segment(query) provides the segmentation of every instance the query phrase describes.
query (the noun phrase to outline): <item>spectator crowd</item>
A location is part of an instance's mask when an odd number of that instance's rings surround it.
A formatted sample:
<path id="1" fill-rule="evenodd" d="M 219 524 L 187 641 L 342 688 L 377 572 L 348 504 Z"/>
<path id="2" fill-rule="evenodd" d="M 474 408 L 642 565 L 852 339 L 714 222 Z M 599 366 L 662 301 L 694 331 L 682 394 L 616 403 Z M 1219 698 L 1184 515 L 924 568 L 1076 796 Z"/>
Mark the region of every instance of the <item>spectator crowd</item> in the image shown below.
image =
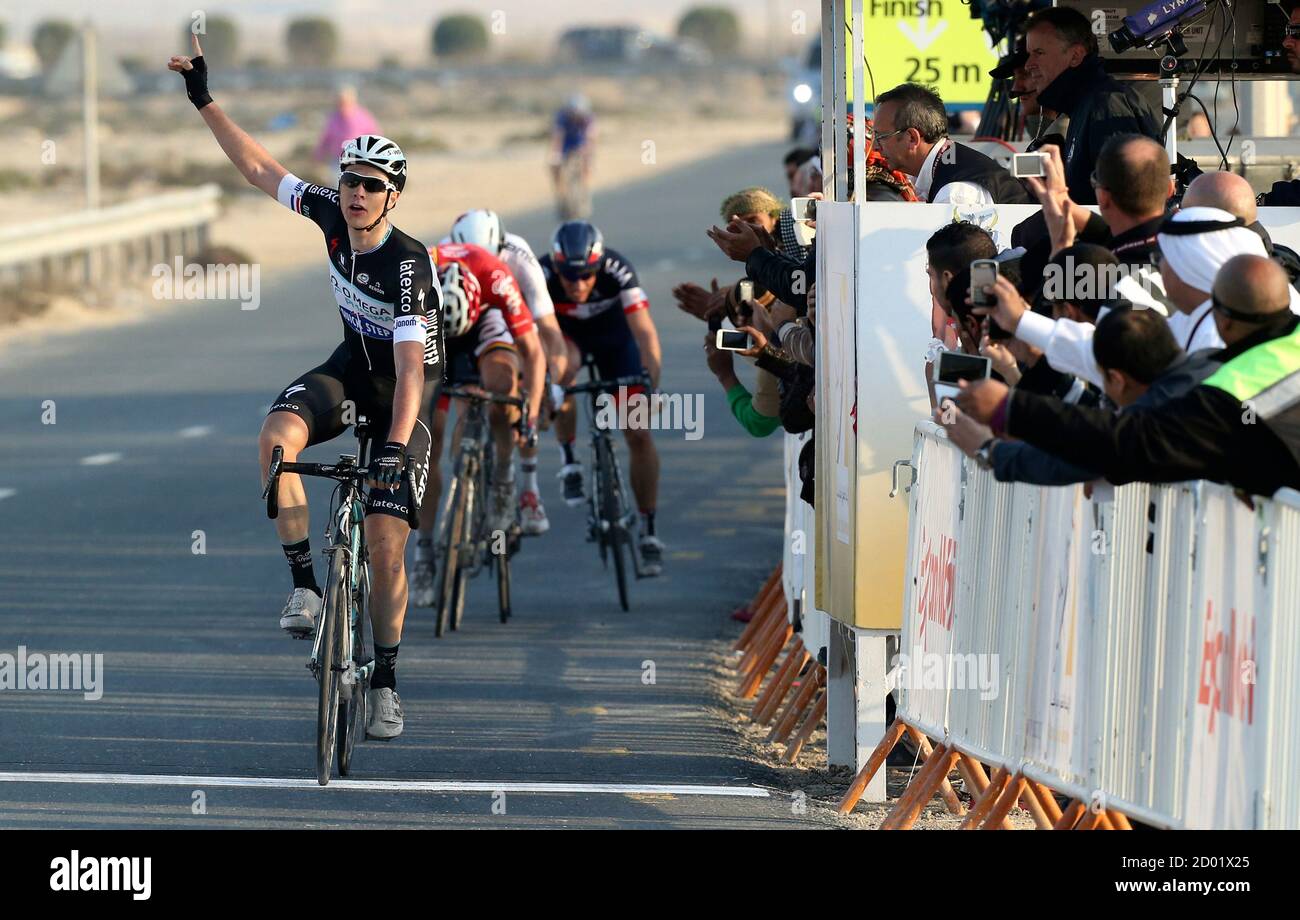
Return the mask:
<path id="1" fill-rule="evenodd" d="M 1300 195 L 1281 183 L 1259 198 L 1246 180 L 1230 171 L 1190 174 L 1167 157 L 1162 120 L 1131 87 L 1107 74 L 1088 17 L 1059 6 L 1035 12 L 993 76 L 1007 80 L 1026 117 L 1029 150 L 1042 154 L 1040 177 L 1016 178 L 997 161 L 949 136 L 949 117 L 942 99 L 925 86 L 903 83 L 876 96 L 872 119 L 849 125 L 849 145 L 866 144 L 864 201 L 950 203 L 968 214 L 998 203 L 1039 206 L 1010 233 L 1010 248 L 1000 252 L 993 236 L 976 223 L 956 221 L 937 228 L 926 244 L 932 339 L 924 358 L 927 381 L 951 352 L 986 358 L 988 372 L 962 381 L 955 399 L 931 397 L 931 409 L 954 443 L 1001 480 L 1060 485 L 1098 480 L 1164 482 L 1204 479 L 1229 484 L 1245 495 L 1269 496 L 1283 487 L 1300 488 L 1300 256 L 1271 240 L 1258 221 L 1257 204 L 1296 203 Z M 708 324 L 703 351 L 737 422 L 754 437 L 811 431 L 815 418 L 816 254 L 815 223 L 765 188 L 749 187 L 726 194 L 709 237 L 738 266 L 734 278 L 704 286 L 684 281 L 673 290 L 680 308 Z M 820 198 L 823 178 L 817 150 L 794 149 L 784 160 L 790 198 Z M 725 322 L 749 336 L 749 346 L 737 352 L 718 349 L 714 334 Z M 996 262 L 996 280 L 972 291 L 972 261 Z M 806 500 L 812 502 L 812 438 L 799 459 Z M 752 393 L 737 374 L 737 359 L 755 365 Z"/>

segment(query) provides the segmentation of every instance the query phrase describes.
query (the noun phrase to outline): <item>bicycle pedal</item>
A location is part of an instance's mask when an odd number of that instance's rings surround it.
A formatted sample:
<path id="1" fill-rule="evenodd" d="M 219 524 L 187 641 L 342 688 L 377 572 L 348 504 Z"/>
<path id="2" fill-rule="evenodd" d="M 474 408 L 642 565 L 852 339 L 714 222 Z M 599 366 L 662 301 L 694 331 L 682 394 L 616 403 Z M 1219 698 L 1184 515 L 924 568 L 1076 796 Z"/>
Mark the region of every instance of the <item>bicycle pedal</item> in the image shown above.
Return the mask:
<path id="1" fill-rule="evenodd" d="M 315 638 L 315 629 L 286 629 L 285 632 L 292 638 L 298 640 L 310 640 Z"/>

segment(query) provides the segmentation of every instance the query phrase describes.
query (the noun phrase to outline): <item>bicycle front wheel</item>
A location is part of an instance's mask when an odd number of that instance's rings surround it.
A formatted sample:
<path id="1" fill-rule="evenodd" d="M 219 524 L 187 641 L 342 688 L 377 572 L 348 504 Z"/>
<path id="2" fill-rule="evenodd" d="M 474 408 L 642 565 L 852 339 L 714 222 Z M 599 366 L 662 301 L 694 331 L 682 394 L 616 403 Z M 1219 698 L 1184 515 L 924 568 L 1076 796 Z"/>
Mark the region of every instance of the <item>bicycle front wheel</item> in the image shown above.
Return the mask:
<path id="1" fill-rule="evenodd" d="M 446 534 L 442 547 L 443 565 L 435 626 L 435 636 L 440 638 L 449 627 L 457 588 L 460 583 L 460 549 L 466 524 L 467 481 L 459 476 L 450 486 L 455 492 L 450 508 L 450 514 L 445 522 Z"/>
<path id="2" fill-rule="evenodd" d="M 318 685 L 318 717 L 316 747 L 316 762 L 318 783 L 323 786 L 328 784 L 331 775 L 337 739 L 342 643 L 342 630 L 347 628 L 347 602 L 350 591 L 345 579 L 346 567 L 337 553 L 331 561 L 322 610 L 320 656 L 317 669 Z"/>
<path id="3" fill-rule="evenodd" d="M 628 534 L 623 522 L 624 513 L 622 496 L 618 487 L 618 481 L 614 471 L 613 447 L 608 438 L 601 438 L 598 443 L 598 465 L 600 469 L 600 510 L 606 541 L 613 557 L 620 607 L 627 612 L 630 608 L 627 578 L 627 566 L 623 550 L 626 546 L 630 551 Z"/>
<path id="4" fill-rule="evenodd" d="M 348 776 L 352 769 L 352 755 L 356 741 L 364 736 L 367 717 L 367 682 L 360 678 L 361 670 L 369 661 L 366 649 L 365 634 L 368 618 L 368 599 L 366 595 L 368 585 L 367 566 L 362 572 L 353 599 L 355 619 L 350 625 L 352 632 L 352 653 L 353 673 L 356 677 L 349 699 L 340 706 L 338 716 L 338 767 L 340 776 Z"/>

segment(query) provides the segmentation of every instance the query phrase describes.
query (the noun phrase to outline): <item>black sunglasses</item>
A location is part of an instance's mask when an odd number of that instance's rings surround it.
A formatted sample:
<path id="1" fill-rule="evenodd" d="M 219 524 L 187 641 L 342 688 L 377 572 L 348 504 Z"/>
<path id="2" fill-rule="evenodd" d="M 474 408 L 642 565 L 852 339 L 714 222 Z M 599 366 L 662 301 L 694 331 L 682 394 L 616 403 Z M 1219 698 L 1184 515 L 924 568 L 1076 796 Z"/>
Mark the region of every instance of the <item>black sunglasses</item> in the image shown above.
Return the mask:
<path id="1" fill-rule="evenodd" d="M 345 171 L 340 174 L 340 186 L 345 186 L 350 189 L 355 189 L 359 186 L 363 187 L 369 194 L 377 194 L 382 191 L 396 191 L 396 187 L 387 181 L 377 177 L 367 176 L 350 171 Z"/>

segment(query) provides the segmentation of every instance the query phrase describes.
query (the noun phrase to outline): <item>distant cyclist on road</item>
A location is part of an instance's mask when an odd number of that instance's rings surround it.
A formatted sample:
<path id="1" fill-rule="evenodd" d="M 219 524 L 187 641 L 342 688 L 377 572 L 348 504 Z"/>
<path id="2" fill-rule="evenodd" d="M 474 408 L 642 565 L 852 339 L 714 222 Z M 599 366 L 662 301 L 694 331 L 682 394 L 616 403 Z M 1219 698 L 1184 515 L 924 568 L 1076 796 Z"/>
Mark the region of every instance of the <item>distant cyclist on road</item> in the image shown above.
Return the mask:
<path id="1" fill-rule="evenodd" d="M 521 236 L 506 231 L 500 217 L 492 210 L 478 209 L 463 213 L 453 224 L 447 241 L 477 245 L 496 255 L 512 273 L 535 323 L 546 355 L 548 375 L 553 384 L 562 378 L 567 352 L 541 266 L 529 243 Z M 537 479 L 537 447 L 519 446 L 522 480 L 519 497 L 519 514 L 522 532 L 531 535 L 544 534 L 549 527 Z M 558 409 L 561 398 L 548 400 Z"/>
<path id="2" fill-rule="evenodd" d="M 510 270 L 486 249 L 471 244 L 443 243 L 432 252 L 441 286 L 447 347 L 448 384 L 452 386 L 478 385 L 489 392 L 505 396 L 518 396 L 520 377 L 528 394 L 528 430 L 535 430 L 546 373 L 545 357 L 533 319 Z M 450 401 L 444 396 L 431 408 L 432 456 L 427 497 L 421 509 L 420 528 L 412 577 L 412 591 L 416 607 L 435 604 L 433 534 L 441 492 L 440 459 Z M 518 410 L 495 403 L 489 407 L 489 421 L 495 446 L 492 495 L 488 496 L 488 530 L 507 531 L 515 520 L 514 472 L 513 459 L 515 440 L 512 429 Z"/>
<path id="3" fill-rule="evenodd" d="M 562 385 L 574 384 L 585 355 L 592 355 L 602 379 L 648 374 L 653 388 L 658 388 L 661 369 L 660 342 L 650 313 L 648 300 L 630 263 L 614 250 L 605 248 L 602 232 L 586 221 L 572 221 L 561 224 L 553 236 L 551 252 L 540 260 L 569 353 Z M 661 571 L 664 546 L 655 535 L 655 515 L 660 463 L 650 430 L 625 427 L 624 435 L 630 454 L 630 481 L 641 516 L 640 552 L 645 574 L 657 575 Z M 566 504 L 579 505 L 584 499 L 582 468 L 575 458 L 576 405 L 570 397 L 557 418 L 555 427 L 564 463 L 560 473 Z"/>
<path id="4" fill-rule="evenodd" d="M 365 527 L 373 580 L 370 603 L 376 662 L 367 701 L 370 715 L 366 734 L 380 739 L 393 739 L 403 730 L 403 715 L 397 694 L 395 670 L 407 602 L 404 554 L 409 528 L 406 518 L 410 502 L 419 502 L 429 462 L 430 433 L 420 419 L 435 400 L 444 367 L 440 297 L 427 247 L 391 225 L 388 214 L 398 203 L 407 178 L 407 160 L 395 142 L 375 134 L 348 140 L 339 158 L 340 182 L 338 190 L 312 185 L 291 174 L 228 117 L 207 92 L 207 69 L 197 37 L 193 37 L 194 57 L 173 56 L 167 66 L 184 77 L 187 94 L 233 164 L 251 184 L 319 226 L 325 238 L 331 285 L 343 325 L 343 341 L 322 364 L 300 375 L 274 399 L 259 436 L 259 469 L 265 474 L 274 448 L 282 446 L 286 462 L 294 462 L 304 448 L 338 437 L 359 414 L 367 417 L 375 434 Z M 295 586 L 281 614 L 279 626 L 292 634 L 311 635 L 321 608 L 321 589 L 315 576 L 310 548 L 307 498 L 299 475 L 286 473 L 279 476 L 277 529 Z M 416 458 L 416 474 L 410 486 L 401 483 L 407 455 Z"/>
<path id="5" fill-rule="evenodd" d="M 560 220 L 568 220 L 588 217 L 591 208 L 589 192 L 597 125 L 589 102 L 582 94 L 573 94 L 556 114 L 553 126 L 549 161 L 552 169 Z"/>

